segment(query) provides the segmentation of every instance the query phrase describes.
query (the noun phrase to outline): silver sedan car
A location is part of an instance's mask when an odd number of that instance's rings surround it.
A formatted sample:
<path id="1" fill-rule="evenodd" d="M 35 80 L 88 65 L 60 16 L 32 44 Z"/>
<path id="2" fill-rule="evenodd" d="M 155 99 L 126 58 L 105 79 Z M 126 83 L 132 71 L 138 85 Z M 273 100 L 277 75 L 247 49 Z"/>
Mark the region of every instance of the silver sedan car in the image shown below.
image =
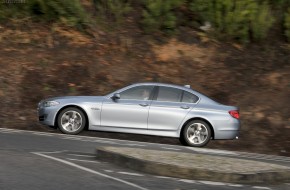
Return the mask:
<path id="1" fill-rule="evenodd" d="M 63 133 L 70 134 L 78 134 L 85 128 L 92 130 L 153 135 L 179 138 L 182 144 L 197 147 L 205 146 L 211 139 L 233 139 L 238 138 L 239 128 L 240 130 L 239 112 L 237 107 L 224 105 L 218 103 L 206 96 L 192 89 L 188 85 L 182 86 L 159 83 L 138 83 L 123 88 L 104 96 L 70 96 L 50 98 L 41 101 L 38 105 L 38 111 L 39 121 L 43 124 L 50 126 L 58 127 Z"/>

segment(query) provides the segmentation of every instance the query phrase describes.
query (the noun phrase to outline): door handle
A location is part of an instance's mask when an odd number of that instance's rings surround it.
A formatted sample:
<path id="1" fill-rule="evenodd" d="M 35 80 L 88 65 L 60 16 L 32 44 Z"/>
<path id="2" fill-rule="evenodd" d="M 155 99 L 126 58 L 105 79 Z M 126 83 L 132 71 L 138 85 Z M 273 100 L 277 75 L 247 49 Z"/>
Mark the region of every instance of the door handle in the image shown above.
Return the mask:
<path id="1" fill-rule="evenodd" d="M 142 104 L 138 104 L 143 107 L 145 107 L 149 105 L 146 103 L 140 103 Z"/>
<path id="2" fill-rule="evenodd" d="M 180 108 L 185 109 L 189 109 L 189 106 L 183 105 L 185 106 L 181 106 Z"/>

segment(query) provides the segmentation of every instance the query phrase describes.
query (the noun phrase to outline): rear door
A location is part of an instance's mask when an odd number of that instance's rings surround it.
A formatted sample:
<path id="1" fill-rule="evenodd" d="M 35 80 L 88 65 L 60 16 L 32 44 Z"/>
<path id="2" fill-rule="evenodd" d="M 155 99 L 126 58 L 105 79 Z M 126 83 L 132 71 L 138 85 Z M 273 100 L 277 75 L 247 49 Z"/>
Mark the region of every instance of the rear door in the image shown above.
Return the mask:
<path id="1" fill-rule="evenodd" d="M 158 130 L 173 131 L 177 130 L 185 117 L 190 110 L 195 106 L 198 99 L 196 96 L 184 90 L 172 87 L 162 86 L 158 86 L 157 93 L 153 99 L 150 107 L 148 121 L 148 130 Z"/>

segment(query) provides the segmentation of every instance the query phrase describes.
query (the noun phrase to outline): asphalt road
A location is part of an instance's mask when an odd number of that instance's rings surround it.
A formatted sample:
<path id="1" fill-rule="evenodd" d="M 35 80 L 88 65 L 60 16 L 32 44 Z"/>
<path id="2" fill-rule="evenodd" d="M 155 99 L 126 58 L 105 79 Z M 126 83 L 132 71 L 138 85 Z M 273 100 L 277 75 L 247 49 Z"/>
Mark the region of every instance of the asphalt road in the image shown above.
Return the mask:
<path id="1" fill-rule="evenodd" d="M 225 183 L 208 181 L 188 180 L 180 178 L 170 178 L 162 176 L 156 176 L 134 171 L 105 162 L 102 162 L 95 159 L 95 148 L 98 146 L 107 146 L 138 147 L 140 148 L 186 152 L 194 154 L 206 154 L 231 157 L 235 157 L 253 160 L 258 160 L 266 162 L 279 164 L 290 167 L 290 158 L 286 157 L 258 154 L 199 148 L 191 148 L 182 146 L 130 141 L 104 138 L 80 136 L 73 136 L 61 134 L 16 130 L 0 128 L 0 190 L 14 190 L 55 189 L 69 190 L 90 189 L 100 189 L 105 190 L 126 189 L 159 190 L 164 189 L 168 190 L 195 189 L 203 190 L 212 189 L 286 189 L 290 190 L 290 184 L 284 184 L 269 186 L 261 186 Z"/>

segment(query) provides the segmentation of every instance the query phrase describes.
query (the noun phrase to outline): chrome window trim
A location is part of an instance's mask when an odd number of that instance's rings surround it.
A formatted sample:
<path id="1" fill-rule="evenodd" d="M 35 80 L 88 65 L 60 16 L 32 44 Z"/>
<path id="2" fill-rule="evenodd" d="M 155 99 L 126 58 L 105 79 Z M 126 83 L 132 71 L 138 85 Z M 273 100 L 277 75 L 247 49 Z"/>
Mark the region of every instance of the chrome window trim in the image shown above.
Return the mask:
<path id="1" fill-rule="evenodd" d="M 152 100 L 147 100 L 129 99 L 123 99 L 121 100 L 142 101 L 149 101 L 169 103 L 176 103 L 193 104 L 198 104 L 201 100 L 201 98 L 197 95 L 192 92 L 192 89 L 184 88 L 186 87 L 173 86 L 165 84 L 133 84 L 128 86 L 127 86 L 111 93 L 106 96 L 105 95 L 106 99 L 111 99 L 114 94 L 116 93 L 120 93 L 131 88 L 141 86 L 153 86 L 153 91 L 154 89 L 154 87 L 168 87 L 175 88 L 180 90 L 185 91 L 194 95 L 197 97 L 198 97 L 198 99 L 195 103 L 179 102 L 162 101 Z"/>

